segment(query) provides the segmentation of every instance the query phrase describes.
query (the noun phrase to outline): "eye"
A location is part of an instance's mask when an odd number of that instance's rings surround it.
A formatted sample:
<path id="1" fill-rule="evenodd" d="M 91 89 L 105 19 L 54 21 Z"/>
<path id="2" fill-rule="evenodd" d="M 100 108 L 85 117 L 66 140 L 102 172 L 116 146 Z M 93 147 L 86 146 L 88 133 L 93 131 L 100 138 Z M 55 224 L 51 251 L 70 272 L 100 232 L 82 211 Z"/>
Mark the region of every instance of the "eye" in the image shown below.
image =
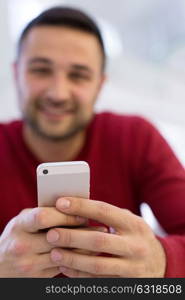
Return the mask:
<path id="1" fill-rule="evenodd" d="M 87 74 L 77 72 L 73 72 L 69 74 L 69 76 L 72 80 L 77 81 L 86 81 L 90 80 L 90 76 Z"/>
<path id="2" fill-rule="evenodd" d="M 50 68 L 44 67 L 33 67 L 28 70 L 32 73 L 44 75 L 50 74 L 52 72 Z"/>

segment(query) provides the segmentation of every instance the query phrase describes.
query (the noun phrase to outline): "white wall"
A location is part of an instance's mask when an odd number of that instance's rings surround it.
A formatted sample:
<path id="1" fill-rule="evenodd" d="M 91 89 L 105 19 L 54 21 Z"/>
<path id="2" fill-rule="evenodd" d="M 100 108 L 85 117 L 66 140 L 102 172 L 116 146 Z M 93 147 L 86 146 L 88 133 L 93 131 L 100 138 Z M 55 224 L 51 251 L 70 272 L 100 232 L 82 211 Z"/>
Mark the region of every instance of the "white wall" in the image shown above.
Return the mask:
<path id="1" fill-rule="evenodd" d="M 13 46 L 12 42 L 10 38 L 10 30 L 8 20 L 8 14 L 7 1 L 0 0 L 0 10 L 1 14 L 0 21 L 0 29 L 1 43 L 1 47 L 0 66 L 1 64 L 0 73 L 0 77 L 1 103 L 0 116 L 0 120 L 6 120 L 11 118 L 17 115 L 18 111 L 17 106 L 15 102 L 15 93 L 12 76 L 11 70 L 11 66 L 13 55 Z"/>

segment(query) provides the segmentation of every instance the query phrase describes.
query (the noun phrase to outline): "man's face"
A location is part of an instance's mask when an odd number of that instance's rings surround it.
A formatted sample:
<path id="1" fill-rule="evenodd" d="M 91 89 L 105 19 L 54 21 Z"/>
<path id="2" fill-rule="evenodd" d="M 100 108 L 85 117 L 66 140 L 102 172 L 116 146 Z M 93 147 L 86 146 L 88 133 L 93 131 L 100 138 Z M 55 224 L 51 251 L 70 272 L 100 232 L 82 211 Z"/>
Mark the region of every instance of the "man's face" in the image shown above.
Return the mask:
<path id="1" fill-rule="evenodd" d="M 98 94 L 104 79 L 102 72 L 102 56 L 100 47 L 96 37 L 88 33 L 81 31 L 64 27 L 41 26 L 33 28 L 28 34 L 24 40 L 19 58 L 15 65 L 16 75 L 16 82 L 19 98 L 21 110 L 26 123 L 34 132 L 45 138 L 53 140 L 60 140 L 71 137 L 81 130 L 85 128 L 91 119 L 93 114 L 93 107 Z"/>

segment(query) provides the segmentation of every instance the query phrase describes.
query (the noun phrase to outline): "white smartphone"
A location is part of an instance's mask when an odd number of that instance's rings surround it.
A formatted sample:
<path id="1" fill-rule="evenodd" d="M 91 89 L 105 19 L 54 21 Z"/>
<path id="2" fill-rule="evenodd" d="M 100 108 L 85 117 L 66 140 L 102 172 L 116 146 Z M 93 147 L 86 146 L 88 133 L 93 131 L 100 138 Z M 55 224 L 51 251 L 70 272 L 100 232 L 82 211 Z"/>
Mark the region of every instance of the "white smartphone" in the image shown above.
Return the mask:
<path id="1" fill-rule="evenodd" d="M 43 163 L 38 166 L 36 171 L 37 177 L 37 188 L 38 202 L 38 206 L 46 206 L 50 207 L 55 205 L 56 200 L 60 197 L 65 196 L 89 198 L 90 182 L 90 169 L 88 163 L 84 161 L 72 161 L 68 162 L 57 162 Z"/>

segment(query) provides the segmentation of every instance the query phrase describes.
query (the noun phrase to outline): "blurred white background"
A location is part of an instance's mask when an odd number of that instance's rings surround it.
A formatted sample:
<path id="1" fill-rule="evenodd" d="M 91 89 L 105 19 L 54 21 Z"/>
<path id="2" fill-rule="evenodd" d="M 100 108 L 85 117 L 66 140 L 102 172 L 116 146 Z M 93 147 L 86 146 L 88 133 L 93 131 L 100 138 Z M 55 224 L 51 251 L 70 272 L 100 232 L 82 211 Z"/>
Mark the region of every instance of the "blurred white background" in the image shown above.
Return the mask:
<path id="1" fill-rule="evenodd" d="M 97 111 L 110 110 L 122 113 L 139 114 L 149 119 L 156 125 L 166 138 L 183 164 L 185 164 L 185 53 L 185 0 L 179 0 L 74 0 L 59 1 L 52 0 L 0 0 L 0 6 L 1 66 L 0 70 L 1 90 L 1 99 L 0 122 L 7 121 L 19 117 L 19 112 L 11 69 L 11 65 L 15 56 L 17 39 L 24 25 L 44 9 L 57 4 L 71 5 L 84 10 L 96 19 L 102 31 L 108 56 L 107 74 L 109 79 L 99 98 L 96 108 Z M 151 221 L 152 216 L 148 215 Z"/>

